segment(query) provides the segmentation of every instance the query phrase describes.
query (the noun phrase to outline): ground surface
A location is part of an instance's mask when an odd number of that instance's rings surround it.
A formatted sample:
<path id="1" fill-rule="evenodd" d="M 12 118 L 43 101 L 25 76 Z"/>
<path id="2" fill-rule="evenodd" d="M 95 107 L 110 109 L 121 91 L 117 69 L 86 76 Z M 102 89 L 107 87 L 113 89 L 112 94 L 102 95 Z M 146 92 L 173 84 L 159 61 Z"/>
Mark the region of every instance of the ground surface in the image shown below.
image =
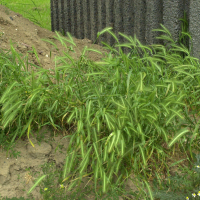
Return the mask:
<path id="1" fill-rule="evenodd" d="M 49 130 L 45 128 L 39 133 L 35 133 L 35 136 L 38 135 L 42 137 L 43 133 L 46 140 L 41 142 L 37 139 L 32 137 L 31 139 L 35 146 L 36 147 L 32 147 L 28 140 L 20 140 L 16 142 L 16 145 L 13 149 L 15 153 L 20 152 L 18 157 L 10 157 L 0 146 L 0 195 L 3 197 L 23 197 L 27 198 L 26 193 L 34 183 L 34 181 L 39 175 L 32 175 L 40 173 L 40 177 L 42 173 L 41 165 L 48 162 L 54 162 L 58 169 L 62 170 L 63 163 L 66 155 L 65 154 L 69 141 L 66 139 L 60 140 L 64 137 L 62 135 L 56 136 L 50 136 Z M 57 46 L 59 50 L 63 49 L 61 43 L 52 37 L 57 35 L 50 31 L 35 25 L 27 19 L 23 18 L 20 14 L 15 13 L 9 10 L 5 6 L 0 6 L 0 49 L 10 49 L 10 40 L 12 40 L 15 49 L 20 53 L 25 56 L 28 51 L 32 51 L 32 45 L 37 50 L 39 59 L 43 68 L 48 69 L 54 69 L 55 65 L 54 57 L 63 53 L 55 49 L 53 45 L 41 40 L 41 38 L 45 38 L 54 42 Z M 99 50 L 103 52 L 103 48 L 97 45 L 93 45 L 90 40 L 85 39 L 83 40 L 73 39 L 77 46 L 74 50 L 78 53 L 71 55 L 78 58 L 81 54 L 82 49 L 86 46 Z M 88 57 L 95 61 L 100 60 L 101 55 L 94 53 L 90 53 Z M 39 187 L 37 187 L 32 193 L 35 199 L 41 199 Z M 30 53 L 29 56 L 29 62 L 39 65 L 35 55 Z M 126 190 L 135 190 L 135 186 L 129 179 L 126 184 Z M 55 153 L 55 149 L 59 149 L 59 145 L 63 146 L 62 151 L 58 150 Z M 95 199 L 91 195 L 88 199 Z M 50 58 L 50 50 L 52 53 L 52 58 Z"/>
<path id="2" fill-rule="evenodd" d="M 5 7 L 0 5 L 0 31 L 1 35 L 0 40 L 0 47 L 4 49 L 10 49 L 10 41 L 11 39 L 16 50 L 26 56 L 27 51 L 32 51 L 32 45 L 36 48 L 42 67 L 46 69 L 54 69 L 55 65 L 55 56 L 63 55 L 61 50 L 65 50 L 61 43 L 52 36 L 57 36 L 56 33 L 50 31 L 46 29 L 40 27 L 36 25 L 32 22 L 24 18 L 19 14 L 9 10 Z M 90 48 L 94 48 L 103 52 L 103 48 L 101 46 L 92 44 L 90 40 L 86 39 L 81 40 L 74 38 L 74 41 L 77 46 L 78 47 L 73 49 L 76 51 L 76 54 L 70 54 L 74 58 L 79 58 L 84 47 L 87 46 Z M 96 54 L 98 53 L 91 52 L 88 57 L 95 61 L 100 59 L 102 55 Z M 37 65 L 39 65 L 35 55 L 30 53 L 29 61 Z M 45 38 L 55 43 L 60 51 L 56 51 L 55 47 L 47 42 L 40 40 Z M 50 50 L 52 56 L 50 59 Z"/>

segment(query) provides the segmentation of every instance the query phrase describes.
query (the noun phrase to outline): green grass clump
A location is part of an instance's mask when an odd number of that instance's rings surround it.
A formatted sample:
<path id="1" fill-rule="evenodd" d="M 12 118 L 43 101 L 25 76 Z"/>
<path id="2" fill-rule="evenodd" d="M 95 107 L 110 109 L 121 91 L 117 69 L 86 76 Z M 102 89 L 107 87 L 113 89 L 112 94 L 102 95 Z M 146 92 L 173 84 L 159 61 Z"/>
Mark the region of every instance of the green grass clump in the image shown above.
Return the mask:
<path id="1" fill-rule="evenodd" d="M 109 52 L 100 62 L 94 62 L 88 59 L 87 53 L 91 51 L 101 54 L 99 51 L 85 47 L 79 60 L 75 60 L 69 55 L 76 45 L 68 32 L 67 37 L 63 37 L 57 32 L 57 38 L 66 49 L 63 53 L 66 56 L 57 58 L 57 64 L 52 72 L 37 66 L 37 71 L 32 71 L 26 57 L 22 58 L 11 45 L 11 55 L 4 52 L 0 53 L 1 79 L 1 85 L 0 94 L 2 138 L 9 132 L 10 142 L 10 148 L 15 139 L 30 135 L 32 130 L 48 125 L 57 130 L 70 129 L 74 128 L 72 134 L 67 136 L 71 139 L 62 173 L 58 175 L 58 182 L 62 190 L 56 193 L 58 185 L 52 186 L 53 174 L 47 171 L 35 183 L 28 193 L 29 193 L 40 183 L 45 199 L 56 199 L 54 195 L 65 197 L 67 191 L 72 191 L 72 198 L 77 197 L 80 185 L 84 177 L 88 177 L 90 181 L 94 181 L 94 188 L 97 198 L 101 198 L 105 194 L 118 198 L 119 195 L 123 195 L 123 185 L 126 178 L 133 172 L 142 183 L 138 192 L 133 193 L 137 199 L 176 198 L 185 197 L 190 194 L 186 186 L 190 185 L 189 189 L 195 189 L 197 195 L 199 184 L 199 174 L 190 173 L 191 180 L 186 183 L 186 179 L 177 176 L 170 178 L 171 181 L 161 183 L 159 176 L 161 172 L 170 177 L 168 160 L 173 156 L 175 151 L 184 154 L 188 169 L 187 173 L 192 171 L 191 165 L 195 160 L 199 162 L 197 154 L 199 150 L 199 122 L 194 115 L 199 113 L 199 102 L 198 98 L 200 73 L 198 60 L 190 55 L 190 50 L 184 42 L 189 34 L 180 35 L 180 41 L 174 41 L 167 29 L 161 24 L 162 29 L 156 30 L 166 33 L 159 38 L 167 42 L 168 46 L 160 45 L 143 46 L 137 39 L 120 33 L 127 41 L 125 44 L 120 44 L 117 38 L 109 27 L 98 33 L 97 37 L 107 32 L 111 34 L 116 41 L 115 47 L 104 43 Z M 189 117 L 187 106 L 196 108 L 193 113 L 194 121 Z M 128 47 L 130 51 L 127 55 L 121 50 Z M 171 166 L 180 164 L 183 160 L 177 160 Z M 65 41 L 71 44 L 70 48 L 66 46 Z M 171 193 L 166 193 L 167 188 L 171 188 Z M 177 184 L 177 180 L 186 184 Z M 155 187 L 160 187 L 160 191 L 156 191 Z M 152 186 L 147 182 L 152 180 Z"/>
<path id="2" fill-rule="evenodd" d="M 35 24 L 40 26 L 46 29 L 51 30 L 51 17 L 50 4 L 50 0 L 8 0 L 0 0 L 0 5 L 4 5 L 5 6 L 11 10 L 18 13 L 22 14 L 23 17 L 28 19 L 35 23 Z M 9 16 L 9 10 L 8 10 L 6 12 Z"/>

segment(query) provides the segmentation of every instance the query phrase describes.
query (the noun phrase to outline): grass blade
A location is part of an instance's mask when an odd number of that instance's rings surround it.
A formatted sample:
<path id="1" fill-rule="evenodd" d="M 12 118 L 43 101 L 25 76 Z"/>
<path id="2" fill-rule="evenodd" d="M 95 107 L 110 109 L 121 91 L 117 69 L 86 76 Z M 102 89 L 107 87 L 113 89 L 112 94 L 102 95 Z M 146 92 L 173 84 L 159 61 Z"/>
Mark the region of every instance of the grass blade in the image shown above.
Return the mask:
<path id="1" fill-rule="evenodd" d="M 181 137 L 188 132 L 190 131 L 186 128 L 184 129 L 183 129 L 176 135 L 172 141 L 168 144 L 169 148 L 179 139 L 181 138 L 179 137 Z"/>
<path id="2" fill-rule="evenodd" d="M 48 175 L 43 175 L 43 176 L 39 178 L 36 182 L 27 193 L 28 194 L 30 194 L 37 185 Z"/>

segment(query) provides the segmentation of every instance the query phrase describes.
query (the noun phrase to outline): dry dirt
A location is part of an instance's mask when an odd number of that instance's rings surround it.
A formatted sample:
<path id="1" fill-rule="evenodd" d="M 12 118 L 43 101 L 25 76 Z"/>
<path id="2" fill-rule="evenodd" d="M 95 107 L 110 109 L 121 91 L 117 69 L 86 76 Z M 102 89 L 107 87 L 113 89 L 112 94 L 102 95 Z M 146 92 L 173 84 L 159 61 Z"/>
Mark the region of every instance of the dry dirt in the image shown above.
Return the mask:
<path id="1" fill-rule="evenodd" d="M 36 57 L 33 53 L 29 53 L 29 62 L 35 64 L 39 66 L 41 65 L 44 69 L 55 69 L 55 57 L 58 56 L 63 55 L 62 51 L 67 50 L 62 45 L 60 41 L 54 38 L 54 36 L 57 36 L 56 33 L 40 27 L 36 25 L 32 22 L 24 18 L 19 14 L 9 10 L 5 7 L 0 5 L 0 45 L 1 49 L 10 49 L 10 39 L 14 45 L 14 47 L 17 51 L 25 56 L 28 51 L 33 51 L 32 46 L 34 46 L 37 51 L 38 56 L 40 61 L 40 65 L 38 62 Z M 78 47 L 74 47 L 76 54 L 72 53 L 70 55 L 75 59 L 80 57 L 81 53 L 85 46 L 96 49 L 102 52 L 105 52 L 101 46 L 92 43 L 90 40 L 86 39 L 81 40 L 79 39 L 73 38 L 75 43 Z M 99 54 L 94 52 L 90 52 L 88 57 L 94 61 L 100 60 L 102 56 Z M 47 42 L 40 40 L 43 39 L 47 39 L 56 44 L 58 48 L 58 52 L 55 47 Z M 68 48 L 71 44 L 66 43 Z M 50 56 L 50 51 L 51 53 L 51 59 Z"/>
<path id="2" fill-rule="evenodd" d="M 62 140 L 63 136 L 61 135 L 55 136 L 51 136 L 50 131 L 45 128 L 40 131 L 39 136 L 43 135 L 46 140 L 42 140 L 42 142 L 37 141 L 35 137 L 30 138 L 36 147 L 33 147 L 28 140 L 18 140 L 14 148 L 13 149 L 15 153 L 20 152 L 19 156 L 15 157 L 10 157 L 5 150 L 0 147 L 0 196 L 9 198 L 16 197 L 22 197 L 27 198 L 26 192 L 33 186 L 36 175 L 39 171 L 42 175 L 41 165 L 50 162 L 54 162 L 57 168 L 58 169 L 62 170 L 63 163 L 66 156 L 65 153 L 69 142 L 66 138 Z M 62 50 L 64 49 L 60 42 L 53 37 L 57 35 L 55 33 L 37 26 L 29 20 L 24 18 L 19 14 L 9 10 L 5 6 L 0 6 L 0 49 L 10 49 L 10 40 L 12 40 L 15 49 L 20 53 L 25 56 L 28 51 L 32 51 L 32 46 L 34 46 L 37 51 L 41 66 L 46 69 L 54 69 L 55 64 L 54 57 L 62 54 Z M 77 54 L 72 54 L 73 58 L 79 58 L 84 47 L 87 46 L 98 50 L 104 52 L 102 47 L 97 45 L 92 44 L 90 40 L 86 39 L 81 40 L 74 38 L 74 41 L 78 47 L 74 48 Z M 38 186 L 32 191 L 33 197 L 37 200 L 42 199 Z M 28 59 L 30 63 L 39 64 L 34 53 L 29 53 Z M 101 55 L 94 53 L 90 53 L 89 56 L 92 60 L 97 61 L 101 59 Z M 126 190 L 135 190 L 135 186 L 129 179 L 126 184 Z M 49 39 L 57 45 L 59 51 L 56 50 L 53 45 L 41 40 L 43 38 Z M 60 145 L 63 145 L 62 151 L 55 151 Z M 96 199 L 92 195 L 87 198 L 90 199 Z M 52 58 L 50 58 L 50 50 L 52 54 Z"/>

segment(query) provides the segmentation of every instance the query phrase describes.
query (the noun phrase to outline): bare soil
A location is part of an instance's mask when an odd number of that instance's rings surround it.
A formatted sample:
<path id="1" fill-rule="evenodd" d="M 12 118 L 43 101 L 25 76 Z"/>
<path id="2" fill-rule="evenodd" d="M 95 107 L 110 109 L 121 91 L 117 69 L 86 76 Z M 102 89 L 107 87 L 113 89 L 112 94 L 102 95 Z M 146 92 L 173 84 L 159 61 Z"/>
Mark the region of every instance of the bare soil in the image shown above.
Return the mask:
<path id="1" fill-rule="evenodd" d="M 63 56 L 63 51 L 66 51 L 65 47 L 63 47 L 60 41 L 54 38 L 55 35 L 57 37 L 56 33 L 40 27 L 36 25 L 32 22 L 25 18 L 24 18 L 19 14 L 9 10 L 5 7 L 0 5 L 0 33 L 4 33 L 0 37 L 0 49 L 10 49 L 10 39 L 12 42 L 14 47 L 17 51 L 25 56 L 28 51 L 33 51 L 32 47 L 35 47 L 38 56 L 41 63 L 39 63 L 34 53 L 29 53 L 29 62 L 41 66 L 45 69 L 55 69 L 55 56 Z M 77 47 L 74 48 L 75 52 L 70 54 L 74 59 L 78 59 L 80 57 L 85 46 L 89 48 L 93 48 L 102 52 L 104 52 L 103 47 L 92 43 L 89 39 L 79 39 L 73 38 L 75 43 Z M 88 57 L 94 61 L 100 60 L 103 57 L 99 54 L 94 52 L 90 52 Z M 55 43 L 58 48 L 58 50 L 51 44 L 40 39 L 47 39 Z M 72 44 L 67 43 L 66 43 L 68 48 Z M 51 59 L 50 56 L 50 51 L 51 53 Z"/>
<path id="2" fill-rule="evenodd" d="M 54 162 L 57 169 L 61 170 L 67 153 L 65 153 L 69 143 L 69 139 L 63 139 L 63 135 L 52 135 L 49 129 L 45 127 L 38 133 L 34 133 L 32 138 L 30 138 L 35 146 L 33 147 L 28 140 L 28 139 L 16 141 L 13 151 L 17 156 L 16 157 L 10 156 L 10 152 L 6 152 L 3 148 L 0 147 L 0 196 L 3 197 L 13 198 L 14 197 L 18 198 L 22 197 L 27 198 L 27 192 L 33 185 L 35 180 L 43 174 L 40 166 L 46 163 Z M 28 54 L 28 61 L 36 65 L 41 66 L 45 69 L 54 69 L 55 65 L 55 57 L 61 55 L 63 50 L 65 50 L 61 43 L 53 37 L 57 34 L 36 25 L 32 22 L 24 18 L 19 14 L 12 11 L 5 7 L 0 5 L 0 50 L 10 50 L 10 41 L 12 41 L 13 45 L 17 52 L 21 53 L 24 57 L 28 51 L 33 51 L 32 46 L 34 46 L 38 54 L 40 62 L 39 64 L 36 57 L 33 52 Z M 72 53 L 71 55 L 74 59 L 78 59 L 81 55 L 82 50 L 85 46 L 96 49 L 102 52 L 105 52 L 101 46 L 92 44 L 90 40 L 86 39 L 81 40 L 79 39 L 73 38 L 77 47 L 75 48 L 76 54 Z M 88 57 L 94 61 L 98 61 L 103 57 L 95 52 L 90 52 Z M 37 200 L 42 199 L 38 185 L 32 192 L 33 197 Z M 136 188 L 132 181 L 128 180 L 126 184 L 126 190 L 135 190 Z M 56 44 L 58 48 L 57 51 L 53 45 L 41 40 L 43 38 L 50 40 Z M 91 194 L 87 199 L 95 199 L 94 195 Z M 44 137 L 42 141 L 39 141 L 37 136 Z M 63 150 L 58 150 L 61 144 Z M 50 53 L 51 52 L 52 56 L 50 59 Z"/>

